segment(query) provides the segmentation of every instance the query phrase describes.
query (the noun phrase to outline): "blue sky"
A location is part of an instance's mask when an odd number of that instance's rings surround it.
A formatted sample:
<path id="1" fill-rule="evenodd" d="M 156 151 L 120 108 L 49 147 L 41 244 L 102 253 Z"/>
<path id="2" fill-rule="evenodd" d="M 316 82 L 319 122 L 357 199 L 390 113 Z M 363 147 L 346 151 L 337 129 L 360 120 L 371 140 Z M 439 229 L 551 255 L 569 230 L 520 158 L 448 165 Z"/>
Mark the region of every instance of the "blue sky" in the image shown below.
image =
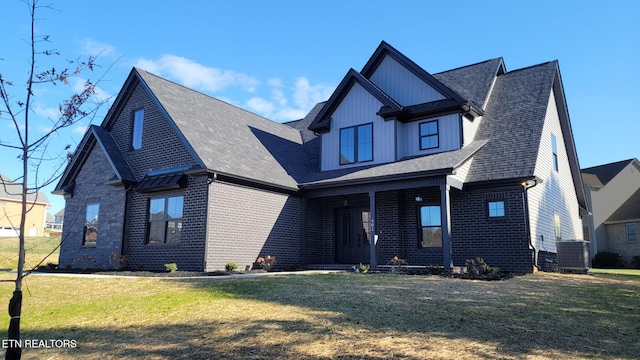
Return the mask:
<path id="1" fill-rule="evenodd" d="M 37 33 L 52 36 L 48 47 L 59 51 L 61 56 L 42 59 L 38 66 L 64 68 L 64 59 L 100 54 L 97 61 L 102 67 L 94 73 L 83 73 L 81 79 L 95 79 L 113 64 L 100 83 L 99 96 L 107 98 L 118 93 L 132 67 L 139 67 L 277 121 L 300 119 L 316 102 L 326 100 L 350 68 L 360 70 L 381 41 L 385 40 L 429 72 L 434 73 L 502 56 L 509 71 L 552 60 L 559 61 L 581 168 L 640 156 L 640 123 L 634 110 L 640 103 L 640 2 L 636 1 L 356 1 L 335 0 L 313 1 L 200 1 L 114 0 L 106 1 L 52 0 L 55 10 L 43 9 L 38 13 Z M 17 84 L 24 83 L 28 64 L 29 16 L 27 6 L 19 0 L 3 0 L 1 4 L 0 74 Z M 59 103 L 77 89 L 78 82 L 73 81 L 67 86 L 47 87 L 36 91 L 33 136 L 46 131 Z M 60 133 L 52 139 L 48 149 L 51 155 L 60 154 L 68 143 L 74 149 L 90 122 L 84 121 Z M 15 152 L 0 147 L 0 172 L 12 178 L 20 177 L 21 169 Z M 15 131 L 5 117 L 0 114 L 0 142 L 16 145 Z M 62 197 L 49 194 L 53 213 L 65 206 Z M 24 97 L 23 89 L 17 85 L 11 89 L 16 99 Z M 99 125 L 106 112 L 106 106 L 92 122 Z M 54 170 L 54 162 L 46 162 L 43 173 Z M 50 193 L 52 186 L 43 189 Z"/>

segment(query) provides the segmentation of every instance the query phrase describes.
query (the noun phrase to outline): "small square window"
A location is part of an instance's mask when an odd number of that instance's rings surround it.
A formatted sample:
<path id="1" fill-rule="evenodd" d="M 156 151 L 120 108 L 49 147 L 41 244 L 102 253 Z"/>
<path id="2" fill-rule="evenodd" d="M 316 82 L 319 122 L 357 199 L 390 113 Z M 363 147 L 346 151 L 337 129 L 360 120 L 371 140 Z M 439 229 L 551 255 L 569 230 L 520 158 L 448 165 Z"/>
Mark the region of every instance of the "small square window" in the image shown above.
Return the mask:
<path id="1" fill-rule="evenodd" d="M 504 201 L 490 201 L 492 202 L 488 202 L 488 207 L 489 217 L 503 217 L 505 216 L 505 212 Z"/>

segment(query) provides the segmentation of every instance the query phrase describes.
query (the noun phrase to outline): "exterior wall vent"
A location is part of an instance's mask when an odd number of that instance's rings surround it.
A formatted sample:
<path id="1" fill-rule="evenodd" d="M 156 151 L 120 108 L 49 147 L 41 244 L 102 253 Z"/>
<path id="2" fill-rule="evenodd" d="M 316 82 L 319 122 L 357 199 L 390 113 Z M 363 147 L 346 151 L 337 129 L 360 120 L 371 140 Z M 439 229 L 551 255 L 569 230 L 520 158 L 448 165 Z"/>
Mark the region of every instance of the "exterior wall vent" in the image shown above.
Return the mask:
<path id="1" fill-rule="evenodd" d="M 590 267 L 589 242 L 582 240 L 572 240 L 568 241 L 560 241 L 556 243 L 558 265 L 561 271 L 574 271 L 587 272 Z"/>

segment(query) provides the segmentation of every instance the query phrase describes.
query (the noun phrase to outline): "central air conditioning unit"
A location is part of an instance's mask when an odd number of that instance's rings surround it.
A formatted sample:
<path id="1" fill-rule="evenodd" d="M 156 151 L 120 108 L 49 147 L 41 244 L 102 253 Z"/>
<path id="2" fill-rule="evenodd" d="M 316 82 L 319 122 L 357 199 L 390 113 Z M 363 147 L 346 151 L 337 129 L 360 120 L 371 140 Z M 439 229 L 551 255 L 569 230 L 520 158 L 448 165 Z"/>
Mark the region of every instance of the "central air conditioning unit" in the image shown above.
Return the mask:
<path id="1" fill-rule="evenodd" d="M 591 266 L 590 265 L 589 242 L 582 240 L 570 240 L 568 241 L 560 241 L 556 243 L 557 251 L 557 258 L 558 266 L 561 271 L 577 271 L 586 273 Z"/>

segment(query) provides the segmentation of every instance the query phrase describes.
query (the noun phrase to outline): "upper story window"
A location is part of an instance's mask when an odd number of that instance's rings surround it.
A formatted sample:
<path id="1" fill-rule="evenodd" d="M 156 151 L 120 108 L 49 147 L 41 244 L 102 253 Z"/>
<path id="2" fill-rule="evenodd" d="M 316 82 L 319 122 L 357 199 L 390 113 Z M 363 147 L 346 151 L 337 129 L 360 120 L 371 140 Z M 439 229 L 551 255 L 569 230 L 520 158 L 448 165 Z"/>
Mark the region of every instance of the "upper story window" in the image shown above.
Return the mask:
<path id="1" fill-rule="evenodd" d="M 558 162 L 557 143 L 556 138 L 554 134 L 552 134 L 552 142 L 553 162 L 553 167 L 555 171 L 558 171 Z"/>
<path id="2" fill-rule="evenodd" d="M 424 122 L 419 124 L 420 150 L 424 150 L 428 149 L 439 148 L 438 120 L 433 121 Z"/>
<path id="3" fill-rule="evenodd" d="M 133 125 L 132 138 L 132 149 L 137 150 L 141 149 L 142 145 L 143 121 L 144 123 L 144 109 L 139 109 L 134 111 Z"/>
<path id="4" fill-rule="evenodd" d="M 371 123 L 362 125 L 344 128 L 340 129 L 340 165 L 369 161 L 373 160 L 373 142 L 372 131 L 373 125 Z"/>
<path id="5" fill-rule="evenodd" d="M 154 198 L 150 199 L 149 204 L 148 234 L 147 243 L 160 243 L 181 242 L 181 236 L 184 198 L 181 194 L 180 196 L 174 196 Z"/>
<path id="6" fill-rule="evenodd" d="M 86 208 L 85 218 L 85 222 L 83 234 L 83 245 L 95 245 L 97 240 L 98 232 L 98 222 L 99 208 L 99 204 L 95 203 L 93 204 L 88 204 Z"/>

